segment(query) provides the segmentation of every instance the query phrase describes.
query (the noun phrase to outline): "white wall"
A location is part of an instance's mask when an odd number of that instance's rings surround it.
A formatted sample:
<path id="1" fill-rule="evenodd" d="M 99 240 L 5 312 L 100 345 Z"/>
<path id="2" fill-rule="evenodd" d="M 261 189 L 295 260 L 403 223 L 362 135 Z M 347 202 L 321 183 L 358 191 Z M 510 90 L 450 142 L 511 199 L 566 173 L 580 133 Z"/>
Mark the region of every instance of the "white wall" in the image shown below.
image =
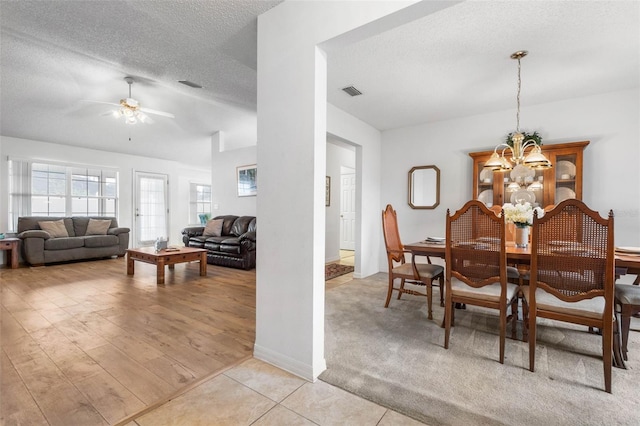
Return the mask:
<path id="1" fill-rule="evenodd" d="M 331 142 L 331 138 L 328 138 L 327 149 L 327 174 L 331 179 L 330 206 L 326 207 L 325 230 L 325 262 L 330 262 L 340 260 L 340 234 L 341 192 L 341 171 L 342 167 L 347 167 L 355 170 L 356 165 L 355 156 L 355 148 Z"/>
<path id="2" fill-rule="evenodd" d="M 389 28 L 385 15 L 404 8 L 412 2 L 304 2 L 286 1 L 258 17 L 258 134 L 257 155 L 260 174 L 257 213 L 260 223 L 260 242 L 257 247 L 257 295 L 255 356 L 313 381 L 326 367 L 324 356 L 324 307 L 325 211 L 324 194 L 326 170 L 326 132 L 335 134 L 327 127 L 326 80 L 326 56 L 317 44 L 370 22 L 378 29 Z M 361 194 L 358 209 L 364 215 L 376 210 L 379 203 L 379 152 L 358 148 L 357 165 Z M 395 26 L 403 20 L 417 19 L 420 15 L 411 10 L 392 20 Z M 373 222 L 367 217 L 362 217 L 357 237 L 370 230 Z M 445 2 L 422 2 L 420 6 L 431 11 L 449 4 Z M 361 262 L 363 271 L 370 271 L 377 262 Z M 373 235 L 379 235 L 379 220 Z"/>
<path id="3" fill-rule="evenodd" d="M 48 160 L 76 164 L 110 167 L 119 169 L 119 225 L 133 228 L 133 170 L 140 171 L 167 174 L 169 178 L 169 244 L 182 244 L 181 229 L 189 223 L 189 194 L 191 182 L 206 183 L 210 181 L 210 170 L 196 169 L 189 165 L 170 161 L 75 147 L 44 142 L 1 136 L 0 141 L 2 156 L 0 163 L 0 205 L 8 206 L 8 157 Z M 8 218 L 7 208 L 1 208 L 0 213 L 1 230 L 6 229 Z M 132 235 L 130 242 L 134 241 Z"/>
<path id="4" fill-rule="evenodd" d="M 349 142 L 356 147 L 356 184 L 357 188 L 356 207 L 356 232 L 355 263 L 354 278 L 362 278 L 379 272 L 378 257 L 382 237 L 380 200 L 381 196 L 381 136 L 380 131 L 328 103 L 327 108 L 327 131 L 331 134 Z"/>
<path id="5" fill-rule="evenodd" d="M 381 206 L 391 203 L 398 212 L 401 237 L 406 244 L 430 236 L 444 236 L 446 210 L 455 211 L 472 197 L 472 161 L 468 153 L 474 151 L 490 150 L 514 128 L 515 110 L 505 111 L 386 131 L 382 135 L 382 155 L 385 160 L 382 167 L 382 191 Z M 521 108 L 522 129 L 529 131 L 538 130 L 543 137 L 543 144 L 549 144 L 588 140 L 592 142 L 584 150 L 583 183 L 583 201 L 604 216 L 613 208 L 615 216 L 615 244 L 621 246 L 640 246 L 640 123 L 640 94 L 637 89 L 604 94 Z M 406 188 L 409 169 L 415 165 L 437 165 L 441 171 L 441 205 L 434 210 L 412 210 L 407 203 L 407 192 L 397 188 Z M 379 251 L 380 266 L 386 271 L 384 251 Z"/>
<path id="6" fill-rule="evenodd" d="M 212 195 L 212 217 L 217 215 L 256 216 L 256 196 L 238 197 L 236 167 L 257 164 L 257 150 L 255 146 L 237 149 L 225 150 L 224 135 L 221 131 L 212 136 L 212 168 L 211 173 Z M 258 167 L 257 177 L 258 181 L 258 197 L 260 193 L 260 168 Z"/>

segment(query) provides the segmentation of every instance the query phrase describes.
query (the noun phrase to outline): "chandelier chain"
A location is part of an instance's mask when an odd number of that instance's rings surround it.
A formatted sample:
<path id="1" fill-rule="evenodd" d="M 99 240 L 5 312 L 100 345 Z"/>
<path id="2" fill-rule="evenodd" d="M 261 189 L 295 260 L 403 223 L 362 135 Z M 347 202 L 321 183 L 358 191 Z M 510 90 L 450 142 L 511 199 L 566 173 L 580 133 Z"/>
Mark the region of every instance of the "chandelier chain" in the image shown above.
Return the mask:
<path id="1" fill-rule="evenodd" d="M 520 102 L 521 80 L 521 61 L 520 57 L 517 58 L 518 64 L 518 74 L 517 83 L 518 87 L 517 94 L 517 118 L 516 133 L 520 133 L 519 125 L 520 121 Z"/>

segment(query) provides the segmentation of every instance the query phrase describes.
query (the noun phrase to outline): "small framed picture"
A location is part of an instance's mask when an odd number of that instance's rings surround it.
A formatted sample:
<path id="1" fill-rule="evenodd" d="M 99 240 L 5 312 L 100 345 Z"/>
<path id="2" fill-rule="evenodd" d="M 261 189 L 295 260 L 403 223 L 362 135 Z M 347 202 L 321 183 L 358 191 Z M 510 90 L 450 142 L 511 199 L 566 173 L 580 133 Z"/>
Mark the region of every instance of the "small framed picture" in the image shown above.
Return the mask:
<path id="1" fill-rule="evenodd" d="M 252 196 L 257 196 L 257 167 L 254 163 L 254 165 L 250 165 L 242 166 L 237 167 L 237 189 L 239 197 Z"/>
<path id="2" fill-rule="evenodd" d="M 325 206 L 330 206 L 331 185 L 331 178 L 330 176 L 326 176 L 326 180 L 325 197 Z"/>

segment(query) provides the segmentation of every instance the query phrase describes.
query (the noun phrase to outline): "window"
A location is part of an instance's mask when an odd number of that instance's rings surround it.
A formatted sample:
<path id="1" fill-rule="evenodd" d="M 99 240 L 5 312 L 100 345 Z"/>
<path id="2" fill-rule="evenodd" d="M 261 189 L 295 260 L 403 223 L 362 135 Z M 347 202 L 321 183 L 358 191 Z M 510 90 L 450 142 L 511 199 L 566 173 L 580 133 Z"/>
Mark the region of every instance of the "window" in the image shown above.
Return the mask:
<path id="1" fill-rule="evenodd" d="M 190 194 L 190 221 L 193 223 L 201 223 L 200 216 L 202 214 L 207 215 L 207 217 L 211 217 L 211 186 L 202 184 L 191 183 Z"/>
<path id="2" fill-rule="evenodd" d="M 9 184 L 10 188 L 9 217 L 9 229 L 15 232 L 18 216 L 116 216 L 118 203 L 117 191 L 118 187 L 118 172 L 114 170 L 107 170 L 78 166 L 70 166 L 53 163 L 37 162 L 9 159 Z"/>

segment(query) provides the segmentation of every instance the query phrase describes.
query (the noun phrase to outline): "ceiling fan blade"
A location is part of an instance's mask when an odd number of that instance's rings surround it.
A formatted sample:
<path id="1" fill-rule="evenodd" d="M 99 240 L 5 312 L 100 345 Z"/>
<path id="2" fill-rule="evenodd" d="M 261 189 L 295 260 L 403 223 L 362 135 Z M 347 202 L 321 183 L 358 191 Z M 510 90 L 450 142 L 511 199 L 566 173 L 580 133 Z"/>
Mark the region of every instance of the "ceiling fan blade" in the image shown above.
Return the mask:
<path id="1" fill-rule="evenodd" d="M 154 122 L 155 121 L 148 116 L 148 115 L 143 112 L 139 110 L 137 114 L 137 118 L 139 119 L 141 123 L 146 124 L 153 124 Z"/>
<path id="2" fill-rule="evenodd" d="M 115 106 L 119 107 L 121 105 L 116 103 L 110 102 L 101 101 L 91 100 L 80 100 L 80 102 L 87 103 L 91 103 L 104 104 L 108 105 Z"/>
<path id="3" fill-rule="evenodd" d="M 170 118 L 175 118 L 174 114 L 166 112 L 160 111 L 155 110 L 144 107 L 142 107 L 138 110 L 146 113 L 158 115 Z"/>

